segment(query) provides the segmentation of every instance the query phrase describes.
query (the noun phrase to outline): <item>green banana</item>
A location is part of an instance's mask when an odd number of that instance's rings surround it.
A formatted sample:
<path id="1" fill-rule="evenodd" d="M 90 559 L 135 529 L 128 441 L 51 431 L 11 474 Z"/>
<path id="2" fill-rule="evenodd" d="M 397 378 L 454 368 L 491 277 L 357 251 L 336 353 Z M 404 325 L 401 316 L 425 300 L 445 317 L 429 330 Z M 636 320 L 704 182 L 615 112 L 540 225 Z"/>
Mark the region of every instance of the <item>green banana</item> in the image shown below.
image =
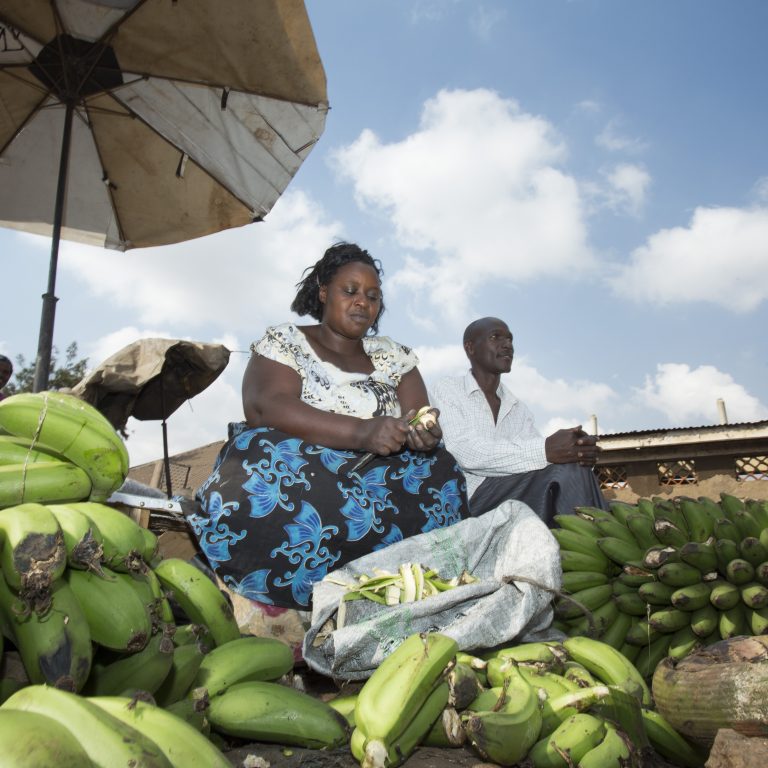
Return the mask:
<path id="1" fill-rule="evenodd" d="M 739 588 L 735 585 L 726 581 L 719 580 L 711 584 L 710 597 L 710 603 L 716 608 L 721 611 L 728 610 L 738 605 L 741 599 Z"/>
<path id="2" fill-rule="evenodd" d="M 579 686 L 574 682 L 558 674 L 545 671 L 538 671 L 532 668 L 524 666 L 519 666 L 519 672 L 533 688 L 537 692 L 537 696 L 541 699 L 548 697 L 551 698 L 557 697 L 562 694 L 579 690 Z M 494 684 L 489 677 L 489 683 L 491 683 L 493 689 L 499 688 L 503 688 L 504 678 L 496 679 L 496 684 Z"/>
<path id="3" fill-rule="evenodd" d="M 646 733 L 652 746 L 660 755 L 674 764 L 683 768 L 702 768 L 707 757 L 701 755 L 698 750 L 686 741 L 668 722 L 660 713 L 654 710 L 643 708 L 641 711 Z"/>
<path id="4" fill-rule="evenodd" d="M 614 596 L 613 600 L 621 613 L 628 614 L 631 616 L 645 616 L 648 609 L 647 603 L 642 599 L 637 591 L 635 592 Z M 709 594 L 707 590 L 707 599 Z"/>
<path id="5" fill-rule="evenodd" d="M 644 514 L 636 513 L 628 516 L 626 524 L 628 529 L 633 535 L 638 547 L 645 551 L 649 548 L 660 544 L 654 530 L 653 521 Z"/>
<path id="6" fill-rule="evenodd" d="M 626 584 L 617 577 L 612 580 L 611 584 L 614 596 L 629 594 L 637 594 L 637 587 Z"/>
<path id="7" fill-rule="evenodd" d="M 605 736 L 606 729 L 604 720 L 587 713 L 578 713 L 568 718 L 551 734 L 536 742 L 531 749 L 528 756 L 535 768 L 561 768 L 565 765 L 576 765 L 593 748 L 602 741 Z M 564 759 L 563 754 L 568 755 Z"/>
<path id="8" fill-rule="evenodd" d="M 66 552 L 63 535 L 57 521 L 45 505 L 34 503 L 27 503 L 0 510 L 0 568 L 9 586 L 21 594 L 22 600 L 32 599 L 49 591 L 54 581 L 61 577 L 66 567 Z"/>
<path id="9" fill-rule="evenodd" d="M 751 634 L 758 635 L 768 634 L 768 607 L 764 608 L 756 609 L 746 609 L 747 619 Z"/>
<path id="10" fill-rule="evenodd" d="M 632 645 L 625 641 L 619 649 L 619 650 L 630 662 L 635 663 L 642 649 L 639 645 Z"/>
<path id="11" fill-rule="evenodd" d="M 277 639 L 252 636 L 245 636 L 227 642 L 216 647 L 204 656 L 191 686 L 193 688 L 205 687 L 211 697 L 219 694 L 236 683 L 255 680 L 260 681 L 275 681 L 292 670 L 294 665 L 293 651 L 287 644 Z"/>
<path id="12" fill-rule="evenodd" d="M 489 658 L 511 659 L 518 663 L 535 662 L 551 665 L 561 665 L 565 655 L 561 643 L 555 641 L 522 643 L 497 649 L 490 654 Z"/>
<path id="13" fill-rule="evenodd" d="M 617 650 L 603 642 L 585 637 L 571 637 L 565 640 L 563 644 L 570 657 L 585 667 L 602 682 L 608 685 L 615 685 L 638 697 L 644 705 L 651 705 L 651 694 L 645 681 L 631 662 Z"/>
<path id="14" fill-rule="evenodd" d="M 638 671 L 644 679 L 651 680 L 655 670 L 658 665 L 667 655 L 672 639 L 673 635 L 669 634 L 662 634 L 644 647 L 640 648 L 640 651 L 634 663 Z"/>
<path id="15" fill-rule="evenodd" d="M 749 511 L 745 509 L 735 511 L 732 519 L 741 534 L 741 538 L 753 537 L 759 539 L 763 527 L 758 523 Z"/>
<path id="16" fill-rule="evenodd" d="M 211 698 L 207 712 L 212 729 L 221 734 L 253 740 L 314 749 L 337 748 L 348 741 L 348 727 L 345 718 L 324 702 L 297 689 L 267 681 L 250 681 L 234 685 L 218 696 Z"/>
<path id="17" fill-rule="evenodd" d="M 647 604 L 655 606 L 663 606 L 671 604 L 671 596 L 680 588 L 670 585 L 664 584 L 660 582 L 649 582 L 638 587 L 638 594 Z"/>
<path id="18" fill-rule="evenodd" d="M 654 521 L 664 520 L 673 524 L 683 535 L 686 541 L 691 540 L 683 512 L 674 500 L 662 500 L 657 497 L 654 503 Z"/>
<path id="19" fill-rule="evenodd" d="M 694 542 L 686 542 L 680 549 L 680 556 L 682 561 L 699 569 L 704 574 L 712 572 L 716 570 L 718 565 L 718 559 L 716 550 L 713 542 L 708 541 L 704 542 Z"/>
<path id="20" fill-rule="evenodd" d="M 560 554 L 561 566 L 563 571 L 587 571 L 605 573 L 610 575 L 614 570 L 614 566 L 611 562 L 599 549 L 595 549 L 591 555 L 587 555 L 579 552 L 575 552 L 568 550 L 560 550 Z"/>
<path id="21" fill-rule="evenodd" d="M 190 690 L 205 654 L 197 643 L 184 644 L 186 645 L 175 646 L 172 652 L 172 659 L 169 671 L 159 687 L 154 691 L 153 696 L 157 704 L 164 707 L 177 702 L 186 696 Z"/>
<path id="22" fill-rule="evenodd" d="M 740 556 L 755 567 L 768 560 L 768 549 L 763 545 L 758 537 L 748 536 L 741 540 L 739 546 Z"/>
<path id="23" fill-rule="evenodd" d="M 719 516 L 719 512 L 713 512 L 703 503 L 695 499 L 684 497 L 680 497 L 678 501 L 680 509 L 686 522 L 690 537 L 692 542 L 705 542 L 713 535 L 715 521 Z"/>
<path id="24" fill-rule="evenodd" d="M 642 561 L 645 552 L 639 548 L 635 542 L 633 536 L 631 542 L 617 537 L 611 537 L 607 536 L 597 540 L 597 544 L 601 552 L 610 560 L 622 567 L 629 561 Z"/>
<path id="25" fill-rule="evenodd" d="M 621 572 L 616 578 L 624 584 L 629 586 L 638 587 L 643 584 L 656 581 L 656 577 L 654 572 L 640 565 L 625 564 Z"/>
<path id="26" fill-rule="evenodd" d="M 597 519 L 594 524 L 602 532 L 604 538 L 616 538 L 634 547 L 639 545 L 632 533 L 624 523 L 610 518 Z"/>
<path id="27" fill-rule="evenodd" d="M 568 530 L 594 540 L 601 537 L 602 534 L 592 521 L 576 515 L 557 515 L 553 518 L 562 529 Z"/>
<path id="28" fill-rule="evenodd" d="M 633 763 L 633 747 L 629 739 L 612 724 L 606 721 L 606 732 L 603 740 L 584 755 L 579 762 L 579 768 L 622 768 Z"/>
<path id="29" fill-rule="evenodd" d="M 755 569 L 749 562 L 741 558 L 737 558 L 730 561 L 726 568 L 726 579 L 733 584 L 740 586 L 745 585 L 754 580 L 755 574 Z"/>
<path id="30" fill-rule="evenodd" d="M 626 613 L 620 611 L 610 626 L 608 626 L 599 639 L 603 642 L 615 648 L 620 650 L 626 639 L 627 634 L 634 621 L 634 617 Z"/>
<path id="31" fill-rule="evenodd" d="M 207 717 L 207 712 L 209 705 L 209 698 L 206 691 L 192 691 L 190 695 L 175 702 L 164 706 L 163 708 L 180 718 L 192 726 L 201 733 L 211 738 L 215 736 L 211 731 L 210 723 Z"/>
<path id="32" fill-rule="evenodd" d="M 757 583 L 748 583 L 740 586 L 740 592 L 743 604 L 751 609 L 760 609 L 768 606 L 768 587 Z"/>
<path id="33" fill-rule="evenodd" d="M 449 687 L 449 696 L 448 703 L 450 707 L 459 710 L 464 710 L 477 696 L 483 688 L 479 678 L 469 664 L 457 662 L 446 677 Z"/>
<path id="34" fill-rule="evenodd" d="M 38 448 L 32 448 L 28 441 L 11 435 L 0 434 L 0 465 L 26 464 L 27 465 L 39 462 L 66 461 L 63 457 L 51 452 L 42 450 Z"/>
<path id="35" fill-rule="evenodd" d="M 628 518 L 632 515 L 639 514 L 638 509 L 636 504 L 632 504 L 616 500 L 611 500 L 608 505 L 610 512 L 615 519 L 620 523 L 624 525 L 627 525 Z"/>
<path id="36" fill-rule="evenodd" d="M 659 544 L 661 545 L 648 548 L 643 556 L 642 563 L 645 568 L 652 569 L 657 569 L 668 562 L 679 562 L 681 559 L 677 548 Z"/>
<path id="37" fill-rule="evenodd" d="M 88 626 L 78 601 L 66 582 L 59 579 L 53 586 L 48 609 L 43 615 L 26 609 L 22 600 L 14 595 L 0 573 L 0 614 L 19 652 L 30 681 L 35 684 L 45 684 L 75 692 L 80 691 L 88 678 L 92 662 L 92 645 Z"/>
<path id="38" fill-rule="evenodd" d="M 85 616 L 93 641 L 106 648 L 118 651 L 135 652 L 145 647 L 152 633 L 152 621 L 146 606 L 134 588 L 114 572 L 105 567 L 103 577 L 88 571 L 66 569 L 65 578 L 75 595 Z"/>
<path id="39" fill-rule="evenodd" d="M 10 709 L 0 709 L 0 751 L 4 764 L 16 768 L 40 768 L 46 766 L 56 766 L 56 768 L 91 768 L 93 764 L 75 736 L 55 720 L 45 715 L 34 712 Z"/>
<path id="40" fill-rule="evenodd" d="M 90 500 L 103 501 L 122 485 L 128 473 L 129 461 L 124 443 L 111 426 L 95 408 L 76 398 L 59 392 L 20 393 L 0 401 L 0 427 L 10 434 L 30 441 L 32 446 L 55 452 L 86 472 L 91 481 Z"/>
<path id="41" fill-rule="evenodd" d="M 67 505 L 86 516 L 100 533 L 103 550 L 103 562 L 110 570 L 122 572 L 145 569 L 142 553 L 145 547 L 145 540 L 143 530 L 130 516 L 111 506 L 96 502 L 80 502 Z"/>
<path id="42" fill-rule="evenodd" d="M 439 633 L 417 633 L 409 636 L 391 653 L 379 665 L 365 683 L 359 693 L 355 713 L 356 727 L 364 733 L 367 739 L 366 755 L 377 756 L 381 759 L 423 704 L 439 680 L 447 673 L 449 664 L 452 664 L 459 647 L 453 639 Z"/>
<path id="43" fill-rule="evenodd" d="M 657 572 L 658 579 L 663 583 L 672 586 L 679 587 L 688 586 L 700 582 L 702 575 L 698 568 L 682 562 L 675 562 L 673 563 L 666 563 L 659 568 Z"/>
<path id="44" fill-rule="evenodd" d="M 766 561 L 761 563 L 755 567 L 755 578 L 760 584 L 768 585 L 768 561 Z"/>
<path id="45" fill-rule="evenodd" d="M 700 583 L 678 588 L 671 594 L 670 601 L 673 607 L 685 611 L 694 611 L 710 604 L 710 597 L 711 589 L 708 583 L 704 582 Z"/>
<path id="46" fill-rule="evenodd" d="M 636 501 L 637 511 L 640 513 L 645 515 L 651 519 L 654 519 L 654 505 L 653 501 L 649 498 L 643 497 L 639 497 Z"/>
<path id="47" fill-rule="evenodd" d="M 747 499 L 745 502 L 745 507 L 750 513 L 759 525 L 764 529 L 768 528 L 768 500 Z"/>
<path id="48" fill-rule="evenodd" d="M 47 504 L 48 508 L 56 519 L 62 531 L 67 558 L 67 566 L 101 573 L 101 563 L 104 553 L 103 538 L 95 523 L 79 510 L 65 504 Z"/>
<path id="49" fill-rule="evenodd" d="M 479 711 L 468 714 L 462 721 L 468 739 L 477 752 L 485 759 L 503 766 L 515 765 L 524 759 L 539 737 L 542 725 L 542 716 L 536 691 L 520 674 L 510 678 L 504 693 L 504 701 L 496 711 Z"/>
<path id="50" fill-rule="evenodd" d="M 208 630 L 216 646 L 239 638 L 241 634 L 231 605 L 224 594 L 207 575 L 190 563 L 179 558 L 168 558 L 160 561 L 153 569 L 164 589 L 169 591 L 191 623 L 204 625 Z"/>
<path id="51" fill-rule="evenodd" d="M 584 666 L 574 661 L 570 660 L 564 663 L 564 670 L 562 674 L 564 678 L 573 682 L 580 688 L 589 688 L 598 685 L 598 682 Z"/>
<path id="52" fill-rule="evenodd" d="M 329 699 L 326 703 L 345 718 L 350 729 L 355 728 L 355 716 L 354 716 L 357 698 L 357 692 L 354 693 L 338 695 L 332 699 Z"/>
<path id="53" fill-rule="evenodd" d="M 585 611 L 593 611 L 611 600 L 612 594 L 612 587 L 609 583 L 581 590 L 569 596 L 563 596 L 555 603 L 554 614 L 556 618 L 567 620 L 577 618 L 585 614 Z"/>
<path id="54" fill-rule="evenodd" d="M 749 627 L 746 610 L 741 603 L 732 608 L 721 612 L 719 617 L 718 628 L 720 636 L 723 640 L 742 635 L 749 635 Z"/>
<path id="55" fill-rule="evenodd" d="M 555 698 L 547 698 L 542 703 L 541 710 L 542 716 L 541 729 L 541 736 L 546 736 L 551 734 L 569 717 L 577 713 L 588 710 L 600 700 L 610 695 L 609 686 L 598 684 L 588 687 L 582 687 L 577 691 L 567 693 Z"/>
<path id="56" fill-rule="evenodd" d="M 719 613 L 711 604 L 709 604 L 692 612 L 691 617 L 691 629 L 696 636 L 703 639 L 708 637 L 718 629 Z"/>
<path id="57" fill-rule="evenodd" d="M 735 542 L 739 541 L 742 537 L 739 529 L 732 520 L 725 518 L 720 518 L 715 524 L 714 535 L 717 541 L 722 540 L 727 540 Z"/>
<path id="58" fill-rule="evenodd" d="M 657 517 L 653 525 L 655 534 L 662 545 L 680 548 L 689 541 L 688 533 L 680 528 L 673 521 Z"/>
<path id="59" fill-rule="evenodd" d="M 189 644 L 195 644 L 199 645 L 202 651 L 206 653 L 216 646 L 207 628 L 200 624 L 189 623 L 177 625 L 173 638 L 174 644 L 178 646 Z"/>
<path id="60" fill-rule="evenodd" d="M 661 633 L 655 628 L 651 626 L 647 618 L 636 618 L 636 620 L 629 629 L 625 637 L 625 642 L 631 646 L 645 647 L 658 638 Z"/>
<path id="61" fill-rule="evenodd" d="M 145 735 L 156 744 L 174 768 L 231 768 L 231 763 L 221 751 L 205 736 L 183 719 L 172 713 L 144 701 L 118 696 L 95 696 L 87 699 L 112 716 Z"/>
<path id="62" fill-rule="evenodd" d="M 441 714 L 421 741 L 421 745 L 426 747 L 455 748 L 463 746 L 467 740 L 467 734 L 458 712 L 453 708 L 449 706 L 444 708 Z"/>
<path id="63" fill-rule="evenodd" d="M 173 662 L 173 644 L 168 634 L 160 633 L 151 637 L 145 647 L 138 651 L 128 654 L 102 653 L 95 656 L 90 675 L 83 690 L 84 694 L 90 696 L 121 696 L 133 688 L 153 694 L 159 689 L 169 673 Z"/>
<path id="64" fill-rule="evenodd" d="M 671 635 L 668 656 L 677 661 L 683 658 L 696 649 L 703 645 L 702 639 L 695 634 L 689 625 L 678 630 Z"/>
<path id="65" fill-rule="evenodd" d="M 648 622 L 651 627 L 662 633 L 671 633 L 690 626 L 690 612 L 673 608 L 668 608 L 666 609 L 661 609 L 652 613 L 648 617 Z"/>
<path id="66" fill-rule="evenodd" d="M 425 739 L 427 735 L 446 709 L 449 695 L 448 685 L 444 680 L 436 686 L 405 729 L 388 748 L 386 755 L 382 760 L 380 756 L 372 757 L 368 743 L 366 743 L 362 765 L 374 768 L 394 768 L 402 764 Z"/>
<path id="67" fill-rule="evenodd" d="M 564 592 L 573 593 L 591 587 L 599 586 L 610 582 L 607 574 L 598 572 L 580 571 L 567 571 L 562 574 L 562 588 Z"/>
<path id="68" fill-rule="evenodd" d="M 37 463 L 0 465 L 0 508 L 11 507 L 28 502 L 41 503 L 76 501 L 87 498 L 91 491 L 91 482 L 88 476 L 82 469 L 68 462 L 56 461 L 42 461 Z"/>
<path id="69" fill-rule="evenodd" d="M 592 556 L 595 550 L 595 539 L 563 528 L 554 528 L 550 530 L 556 540 L 561 550 L 569 550 L 575 552 L 579 552 L 586 555 Z"/>
<path id="70" fill-rule="evenodd" d="M 140 766 L 144 768 L 174 768 L 157 745 L 140 731 L 128 725 L 109 714 L 83 696 L 44 685 L 32 685 L 23 688 L 9 698 L 0 708 L 35 712 L 55 720 L 76 738 L 92 763 L 99 768 L 115 768 L 119 766 Z"/>

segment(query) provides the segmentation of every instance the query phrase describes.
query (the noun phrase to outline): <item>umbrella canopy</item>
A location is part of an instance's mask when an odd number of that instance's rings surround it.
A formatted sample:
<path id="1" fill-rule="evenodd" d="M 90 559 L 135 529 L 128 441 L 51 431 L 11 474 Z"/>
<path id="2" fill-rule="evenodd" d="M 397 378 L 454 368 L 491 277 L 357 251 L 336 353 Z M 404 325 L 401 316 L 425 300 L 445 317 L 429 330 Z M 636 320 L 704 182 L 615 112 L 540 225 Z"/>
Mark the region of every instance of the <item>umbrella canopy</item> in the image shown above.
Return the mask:
<path id="1" fill-rule="evenodd" d="M 48 291 L 44 294 L 35 384 L 37 390 L 47 385 L 53 326 L 59 237 L 123 250 L 179 242 L 262 219 L 280 196 L 323 131 L 328 107 L 325 76 L 303 0 L 182 0 L 3 0 L 0 10 L 0 225 L 53 236 Z"/>
<path id="2" fill-rule="evenodd" d="M 130 416 L 140 420 L 165 420 L 185 402 L 204 390 L 218 377 L 228 364 L 230 352 L 224 345 L 174 339 L 146 338 L 127 345 L 95 368 L 71 390 L 72 394 L 91 404 L 107 418 L 117 430 L 123 430 Z"/>
<path id="3" fill-rule="evenodd" d="M 168 495 L 171 496 L 166 419 L 185 402 L 204 390 L 218 377 L 228 364 L 230 352 L 224 345 L 174 339 L 146 338 L 129 344 L 100 364 L 69 392 L 89 403 L 106 416 L 116 430 L 124 430 L 129 416 L 141 420 L 160 420 L 163 428 L 163 447 Z"/>

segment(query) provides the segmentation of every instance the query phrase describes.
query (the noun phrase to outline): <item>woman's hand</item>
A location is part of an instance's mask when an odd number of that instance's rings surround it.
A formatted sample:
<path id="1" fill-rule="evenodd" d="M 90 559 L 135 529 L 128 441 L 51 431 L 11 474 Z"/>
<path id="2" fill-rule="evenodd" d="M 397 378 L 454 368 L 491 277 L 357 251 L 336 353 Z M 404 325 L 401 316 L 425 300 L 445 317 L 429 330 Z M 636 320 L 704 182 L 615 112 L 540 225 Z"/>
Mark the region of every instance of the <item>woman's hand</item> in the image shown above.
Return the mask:
<path id="1" fill-rule="evenodd" d="M 380 416 L 362 420 L 362 450 L 382 456 L 386 456 L 400 451 L 406 443 L 409 436 L 409 426 L 406 419 L 387 416 Z"/>
<path id="2" fill-rule="evenodd" d="M 434 449 L 442 438 L 442 431 L 438 421 L 439 413 L 439 409 L 435 408 L 431 408 L 429 412 L 418 422 L 414 425 L 410 425 L 410 430 L 406 442 L 409 449 L 424 452 L 428 452 Z M 405 417 L 407 421 L 411 420 L 416 414 L 416 410 L 409 410 Z"/>

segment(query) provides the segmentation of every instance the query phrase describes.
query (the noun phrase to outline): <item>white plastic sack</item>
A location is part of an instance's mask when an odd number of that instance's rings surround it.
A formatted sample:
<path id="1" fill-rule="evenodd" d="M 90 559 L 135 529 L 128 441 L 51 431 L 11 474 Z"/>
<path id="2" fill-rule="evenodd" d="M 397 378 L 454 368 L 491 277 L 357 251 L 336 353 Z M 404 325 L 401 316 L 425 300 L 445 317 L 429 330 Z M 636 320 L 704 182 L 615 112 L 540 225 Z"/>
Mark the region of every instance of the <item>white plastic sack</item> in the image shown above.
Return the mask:
<path id="1" fill-rule="evenodd" d="M 365 680 L 392 650 L 413 632 L 438 631 L 455 639 L 463 651 L 487 648 L 514 640 L 520 642 L 562 635 L 549 629 L 552 618 L 552 594 L 546 588 L 559 589 L 561 582 L 559 546 L 547 527 L 525 503 L 508 500 L 495 509 L 447 528 L 436 529 L 410 538 L 364 556 L 331 573 L 313 587 L 312 624 L 304 639 L 303 656 L 310 668 L 326 676 L 344 680 Z M 347 602 L 343 627 L 335 630 L 339 602 L 347 589 L 329 580 L 353 583 L 360 574 L 372 575 L 374 567 L 394 571 L 404 562 L 418 563 L 437 570 L 442 578 L 451 578 L 466 570 L 480 581 L 418 601 L 388 607 L 365 599 Z"/>

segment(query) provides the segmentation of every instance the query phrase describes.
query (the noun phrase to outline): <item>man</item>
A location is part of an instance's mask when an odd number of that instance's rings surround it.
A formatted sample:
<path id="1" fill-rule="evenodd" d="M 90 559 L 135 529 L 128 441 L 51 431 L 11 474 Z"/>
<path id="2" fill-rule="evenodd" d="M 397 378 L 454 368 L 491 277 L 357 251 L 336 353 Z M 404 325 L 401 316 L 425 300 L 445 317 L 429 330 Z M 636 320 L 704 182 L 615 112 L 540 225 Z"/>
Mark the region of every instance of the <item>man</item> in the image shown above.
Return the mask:
<path id="1" fill-rule="evenodd" d="M 0 355 L 0 401 L 6 397 L 2 391 L 10 379 L 13 372 L 13 367 L 10 359 L 4 355 Z"/>
<path id="2" fill-rule="evenodd" d="M 471 514 L 476 516 L 494 508 L 507 499 L 520 500 L 532 508 L 549 527 L 554 527 L 554 515 L 572 513 L 577 505 L 607 507 L 593 472 L 599 450 L 595 437 L 583 432 L 581 426 L 560 430 L 545 438 L 536 429 L 531 411 L 501 383 L 501 374 L 510 371 L 514 353 L 512 333 L 501 319 L 487 317 L 472 322 L 464 332 L 463 345 L 471 367 L 466 375 L 442 379 L 430 392 L 432 404 L 440 409 L 440 421 L 446 447 L 454 455 L 466 478 Z"/>

